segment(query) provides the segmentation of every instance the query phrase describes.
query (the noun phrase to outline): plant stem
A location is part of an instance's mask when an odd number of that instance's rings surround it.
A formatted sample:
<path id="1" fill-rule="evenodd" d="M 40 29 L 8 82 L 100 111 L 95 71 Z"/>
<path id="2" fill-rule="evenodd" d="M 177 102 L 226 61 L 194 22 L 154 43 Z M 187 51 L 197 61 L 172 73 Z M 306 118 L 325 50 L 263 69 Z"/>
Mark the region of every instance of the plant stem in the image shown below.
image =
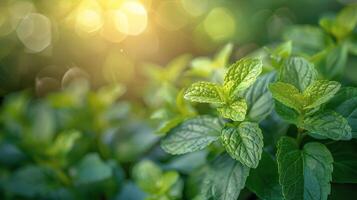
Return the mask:
<path id="1" fill-rule="evenodd" d="M 300 128 L 299 127 L 297 131 L 297 135 L 296 139 L 298 143 L 299 147 L 302 141 L 305 136 L 305 133 L 303 132 L 304 130 Z"/>

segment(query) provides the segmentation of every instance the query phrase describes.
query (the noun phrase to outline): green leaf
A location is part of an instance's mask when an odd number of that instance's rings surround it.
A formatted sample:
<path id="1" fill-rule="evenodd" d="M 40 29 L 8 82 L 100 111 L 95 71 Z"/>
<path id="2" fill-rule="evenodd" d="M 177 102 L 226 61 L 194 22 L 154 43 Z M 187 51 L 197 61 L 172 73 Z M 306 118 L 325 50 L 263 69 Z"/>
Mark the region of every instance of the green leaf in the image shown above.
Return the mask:
<path id="1" fill-rule="evenodd" d="M 160 124 L 156 132 L 160 135 L 164 135 L 179 124 L 186 118 L 184 117 L 179 116 L 177 117 L 172 118 L 165 120 L 163 120 Z"/>
<path id="2" fill-rule="evenodd" d="M 263 143 L 263 136 L 258 124 L 250 122 L 243 122 L 237 126 L 230 124 L 227 125 L 223 128 L 221 137 L 222 143 L 229 155 L 236 160 L 240 161 L 240 162 L 248 167 L 253 168 L 257 167 L 261 158 L 261 156 L 264 144 Z"/>
<path id="3" fill-rule="evenodd" d="M 314 137 L 321 138 L 327 138 L 335 140 L 350 140 L 352 136 L 351 132 L 351 128 L 348 124 L 347 120 L 343 117 L 337 113 L 332 111 L 325 111 L 304 119 L 302 126 L 304 129 L 308 130 L 308 134 L 309 134 Z"/>
<path id="4" fill-rule="evenodd" d="M 218 104 L 222 104 L 225 102 L 224 99 L 223 92 L 220 86 L 214 83 L 206 82 L 197 82 L 195 83 L 194 83 L 187 89 L 185 93 L 184 98 L 193 102 L 207 103 Z"/>
<path id="5" fill-rule="evenodd" d="M 222 107 L 217 108 L 218 111 L 221 116 L 225 118 L 231 119 L 234 121 L 242 121 L 246 118 L 245 117 L 247 110 L 247 105 L 244 99 L 239 99 L 230 104 L 223 105 Z"/>
<path id="6" fill-rule="evenodd" d="M 240 190 L 244 188 L 246 179 L 249 174 L 249 168 L 241 164 L 241 163 L 230 158 L 229 154 L 222 154 L 216 158 L 212 163 L 209 169 L 206 174 L 202 188 L 202 192 L 205 199 L 226 200 L 236 200 L 240 194 Z"/>
<path id="7" fill-rule="evenodd" d="M 295 25 L 290 27 L 284 32 L 283 36 L 285 40 L 289 40 L 292 41 L 294 47 L 294 51 L 303 52 L 301 53 L 306 54 L 310 55 L 317 52 L 326 47 L 327 34 L 322 29 L 316 26 L 306 25 Z"/>
<path id="8" fill-rule="evenodd" d="M 133 176 L 136 183 L 142 190 L 151 194 L 156 192 L 159 188 L 157 184 L 158 180 L 162 178 L 163 173 L 159 167 L 154 163 L 153 162 L 148 160 L 144 160 L 135 165 L 133 169 Z"/>
<path id="9" fill-rule="evenodd" d="M 111 168 L 107 163 L 103 162 L 97 153 L 90 153 L 92 154 L 87 154 L 79 163 L 79 164 L 74 170 L 74 174 L 73 174 L 75 181 L 79 184 L 87 184 L 104 180 L 110 178 L 112 175 L 112 170 Z"/>
<path id="10" fill-rule="evenodd" d="M 296 87 L 301 92 L 303 92 L 308 86 L 314 82 L 317 77 L 317 72 L 312 64 L 305 59 L 301 57 L 293 57 L 286 59 L 283 63 L 280 70 L 280 75 L 279 80 L 282 82 L 288 83 Z"/>
<path id="11" fill-rule="evenodd" d="M 81 137 L 81 133 L 77 131 L 71 130 L 73 131 L 67 131 L 62 133 L 57 136 L 54 142 L 50 148 L 47 151 L 48 154 L 53 156 L 54 155 L 64 155 L 68 153 L 72 148 L 76 140 Z"/>
<path id="12" fill-rule="evenodd" d="M 220 134 L 223 125 L 222 121 L 218 118 L 207 116 L 200 116 L 185 121 L 177 127 L 171 130 L 167 136 L 162 140 L 161 145 L 162 149 L 171 154 L 182 154 L 186 153 L 200 150 L 204 148 L 213 142 L 217 140 Z"/>
<path id="13" fill-rule="evenodd" d="M 348 45 L 347 45 L 341 44 L 343 45 L 332 46 L 328 48 L 327 48 L 315 55 L 314 56 L 312 60 L 315 64 L 316 68 L 324 78 L 329 79 L 335 78 L 340 76 L 343 74 L 346 64 L 348 56 Z"/>
<path id="14" fill-rule="evenodd" d="M 294 109 L 299 112 L 302 110 L 305 101 L 304 96 L 300 93 L 298 89 L 292 85 L 287 83 L 278 82 L 276 83 L 272 83 L 269 85 L 269 89 L 275 99 L 287 106 Z"/>
<path id="15" fill-rule="evenodd" d="M 30 165 L 29 166 L 25 166 L 18 169 L 13 173 L 11 177 L 6 183 L 5 187 L 7 192 L 17 196 L 31 198 L 37 199 L 43 194 L 45 194 L 49 192 L 51 188 L 51 184 L 54 183 L 50 181 L 50 177 L 48 175 L 48 171 L 38 166 Z"/>
<path id="16" fill-rule="evenodd" d="M 262 71 L 262 61 L 258 59 L 250 58 L 245 58 L 247 59 L 242 59 L 231 65 L 226 74 L 224 80 L 224 88 L 227 93 L 231 96 L 236 94 L 238 91 L 242 91 L 246 89 L 251 85 L 253 84 L 256 79 Z"/>
<path id="17" fill-rule="evenodd" d="M 279 181 L 282 186 L 284 199 L 291 200 L 326 200 L 330 192 L 330 182 L 332 178 L 333 160 L 332 155 L 324 145 L 315 142 L 306 144 L 302 150 L 300 150 L 298 145 L 294 139 L 287 137 L 282 137 L 278 143 L 277 159 L 279 175 Z"/>
<path id="18" fill-rule="evenodd" d="M 357 22 L 357 7 L 356 5 L 352 5 L 343 9 L 341 12 L 339 12 L 335 19 L 330 19 L 328 22 L 326 19 L 320 22 L 320 23 L 328 32 L 332 33 L 335 37 L 339 39 L 343 39 L 350 35 L 356 26 Z"/>
<path id="19" fill-rule="evenodd" d="M 178 173 L 174 171 L 170 171 L 163 173 L 161 169 L 156 164 L 151 161 L 147 160 L 144 160 L 137 164 L 133 169 L 133 176 L 136 182 L 141 189 L 146 192 L 150 194 L 162 195 L 169 191 L 170 188 L 177 182 L 179 178 L 179 174 Z"/>
<path id="20" fill-rule="evenodd" d="M 304 91 L 304 95 L 307 99 L 307 106 L 303 107 L 306 109 L 311 109 L 319 106 L 324 103 L 328 101 L 337 93 L 340 88 L 340 84 L 338 82 L 332 81 L 323 80 L 319 80 L 317 81 L 316 81 L 311 85 Z"/>
<path id="21" fill-rule="evenodd" d="M 256 194 L 260 199 L 265 200 L 281 200 L 283 199 L 281 186 L 279 184 L 279 180 L 277 164 L 273 159 L 267 152 L 263 151 L 261 159 L 259 165 L 256 169 L 252 169 L 247 179 L 246 185 L 248 189 Z"/>
<path id="22" fill-rule="evenodd" d="M 352 129 L 352 134 L 353 138 L 357 138 L 357 88 L 349 87 L 345 88 L 342 88 L 328 103 L 326 107 L 334 110 L 340 114 L 347 119 L 348 122 Z"/>
<path id="23" fill-rule="evenodd" d="M 277 46 L 272 53 L 272 56 L 275 58 L 287 58 L 291 55 L 292 51 L 292 41 L 287 41 Z"/>
<path id="24" fill-rule="evenodd" d="M 228 43 L 218 52 L 214 59 L 214 64 L 213 62 L 214 68 L 222 68 L 226 67 L 227 64 L 231 55 L 233 48 L 233 44 L 229 43 Z"/>
<path id="25" fill-rule="evenodd" d="M 333 168 L 334 168 L 333 173 L 333 182 L 336 183 L 357 183 L 357 145 L 356 141 L 339 141 L 341 142 L 327 143 L 326 145 L 332 154 L 334 159 Z"/>
<path id="26" fill-rule="evenodd" d="M 244 94 L 245 99 L 247 103 L 248 107 L 247 117 L 248 117 L 250 121 L 254 121 L 258 122 L 264 119 L 270 114 L 274 107 L 274 101 L 270 92 L 268 89 L 268 86 L 270 83 L 275 81 L 275 73 L 270 73 L 262 76 L 257 79 L 254 84 L 247 89 Z"/>
<path id="27" fill-rule="evenodd" d="M 279 101 L 275 101 L 275 110 L 280 117 L 284 120 L 290 123 L 295 124 L 297 125 L 299 122 L 299 113 L 293 109 L 286 106 L 280 102 Z"/>

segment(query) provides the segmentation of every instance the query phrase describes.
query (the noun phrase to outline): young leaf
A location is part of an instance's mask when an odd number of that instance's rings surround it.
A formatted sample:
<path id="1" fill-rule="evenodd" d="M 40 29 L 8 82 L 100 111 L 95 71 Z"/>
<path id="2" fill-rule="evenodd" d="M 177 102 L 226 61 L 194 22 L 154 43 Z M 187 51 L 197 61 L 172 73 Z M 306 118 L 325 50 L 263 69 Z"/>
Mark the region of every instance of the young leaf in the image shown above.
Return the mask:
<path id="1" fill-rule="evenodd" d="M 287 41 L 283 43 L 276 47 L 272 53 L 272 57 L 278 59 L 276 60 L 280 60 L 282 58 L 287 58 L 291 55 L 292 49 L 292 41 Z"/>
<path id="2" fill-rule="evenodd" d="M 281 186 L 279 184 L 279 180 L 277 164 L 273 159 L 267 152 L 263 151 L 261 159 L 259 165 L 256 169 L 252 169 L 247 179 L 246 185 L 248 189 L 256 194 L 260 199 L 265 200 L 281 200 L 283 199 Z"/>
<path id="3" fill-rule="evenodd" d="M 204 199 L 227 200 L 236 200 L 240 194 L 240 190 L 244 188 L 247 177 L 249 173 L 249 168 L 243 165 L 239 162 L 234 160 L 227 154 L 222 154 L 214 160 L 206 174 L 202 190 L 203 195 Z"/>
<path id="4" fill-rule="evenodd" d="M 280 75 L 279 80 L 282 82 L 288 83 L 296 87 L 301 92 L 303 92 L 308 86 L 314 82 L 317 77 L 317 72 L 312 64 L 305 59 L 301 57 L 291 57 L 293 58 L 286 59 L 282 65 L 280 72 Z"/>
<path id="5" fill-rule="evenodd" d="M 249 122 L 242 122 L 239 126 L 235 126 L 231 124 L 223 128 L 221 137 L 222 143 L 229 155 L 234 159 L 239 161 L 250 168 L 256 168 L 260 160 L 263 148 L 263 136 L 258 124 Z"/>
<path id="6" fill-rule="evenodd" d="M 304 96 L 300 93 L 298 89 L 292 85 L 287 83 L 277 82 L 278 83 L 273 83 L 269 85 L 269 89 L 275 99 L 287 106 L 294 109 L 299 112 L 302 110 L 304 103 Z"/>
<path id="7" fill-rule="evenodd" d="M 316 81 L 305 90 L 303 94 L 307 99 L 307 106 L 303 107 L 306 109 L 309 109 L 317 107 L 331 99 L 338 91 L 340 89 L 340 85 L 338 82 L 332 81 L 322 80 L 318 80 L 320 81 Z"/>
<path id="8" fill-rule="evenodd" d="M 227 66 L 228 61 L 233 49 L 233 45 L 230 43 L 228 43 L 221 49 L 215 57 L 213 62 L 214 68 L 223 68 Z"/>
<path id="9" fill-rule="evenodd" d="M 184 97 L 184 98 L 193 102 L 208 103 L 218 104 L 222 104 L 224 103 L 223 92 L 220 86 L 214 83 L 206 82 L 196 82 L 198 83 L 193 83 L 186 91 Z"/>
<path id="10" fill-rule="evenodd" d="M 298 145 L 294 139 L 288 137 L 284 137 L 279 140 L 278 145 L 277 157 L 279 176 L 279 181 L 282 186 L 284 199 L 291 200 L 315 200 L 317 199 L 326 200 L 330 192 L 330 182 L 332 178 L 332 168 L 333 159 L 331 154 L 325 146 L 319 143 L 309 143 L 304 146 L 303 150 L 299 149 Z"/>
<path id="11" fill-rule="evenodd" d="M 167 136 L 163 139 L 161 145 L 162 149 L 171 154 L 182 154 L 186 153 L 200 150 L 204 148 L 210 144 L 218 139 L 221 130 L 223 126 L 222 121 L 218 118 L 207 116 L 200 116 L 185 121 L 177 127 L 171 130 Z"/>
<path id="12" fill-rule="evenodd" d="M 247 105 L 244 99 L 239 99 L 239 100 L 232 102 L 234 103 L 224 105 L 224 106 L 217 108 L 218 111 L 222 117 L 226 118 L 231 119 L 234 121 L 242 121 L 246 118 L 245 117 L 247 110 Z"/>
<path id="13" fill-rule="evenodd" d="M 313 116 L 305 118 L 302 127 L 310 132 L 308 132 L 311 136 L 315 137 L 320 138 L 327 138 L 335 140 L 350 140 L 352 136 L 351 132 L 351 128 L 348 124 L 347 120 L 337 113 L 332 111 L 324 111 L 326 112 L 319 113 Z"/>
<path id="14" fill-rule="evenodd" d="M 233 64 L 228 70 L 225 76 L 224 81 L 224 88 L 230 96 L 234 95 L 236 92 L 245 90 L 246 89 L 251 85 L 253 84 L 256 79 L 262 71 L 262 61 L 258 59 L 248 58 L 244 59 L 242 59 Z"/>
<path id="15" fill-rule="evenodd" d="M 275 73 L 270 73 L 262 76 L 257 79 L 254 84 L 247 89 L 244 94 L 248 107 L 248 111 L 247 116 L 251 121 L 254 121 L 258 122 L 266 118 L 266 116 L 270 114 L 273 109 L 274 105 L 274 101 L 271 94 L 268 89 L 268 85 L 272 82 L 275 81 Z"/>

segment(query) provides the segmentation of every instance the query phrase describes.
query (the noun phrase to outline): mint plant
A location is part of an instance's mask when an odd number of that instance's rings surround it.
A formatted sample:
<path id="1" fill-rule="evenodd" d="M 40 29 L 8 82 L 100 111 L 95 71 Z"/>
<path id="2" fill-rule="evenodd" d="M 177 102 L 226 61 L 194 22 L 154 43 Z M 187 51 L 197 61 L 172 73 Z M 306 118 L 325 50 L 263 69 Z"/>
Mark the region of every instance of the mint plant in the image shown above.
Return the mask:
<path id="1" fill-rule="evenodd" d="M 202 199 L 215 199 L 234 200 L 238 198 L 243 188 L 247 188 L 261 199 L 327 199 L 331 193 L 331 182 L 346 174 L 339 172 L 334 172 L 334 168 L 341 170 L 343 166 L 335 163 L 335 158 L 340 159 L 336 150 L 331 152 L 332 144 L 338 141 L 347 141 L 355 137 L 355 109 L 357 94 L 355 88 L 341 86 L 339 82 L 325 79 L 320 74 L 320 70 L 308 59 L 300 56 L 294 55 L 292 42 L 288 41 L 271 50 L 264 59 L 251 56 L 241 59 L 229 67 L 226 71 L 222 83 L 203 81 L 195 82 L 186 88 L 183 98 L 193 103 L 204 103 L 209 104 L 212 112 L 187 119 L 168 132 L 161 142 L 162 149 L 170 154 L 179 155 L 208 149 L 212 158 L 204 172 L 204 177 L 201 181 L 200 194 L 195 198 Z M 277 143 L 265 143 L 265 137 L 280 129 L 267 132 L 264 123 L 277 123 L 285 130 L 285 134 L 279 137 Z M 268 71 L 261 75 L 266 64 Z M 284 120 L 278 123 L 276 119 Z"/>

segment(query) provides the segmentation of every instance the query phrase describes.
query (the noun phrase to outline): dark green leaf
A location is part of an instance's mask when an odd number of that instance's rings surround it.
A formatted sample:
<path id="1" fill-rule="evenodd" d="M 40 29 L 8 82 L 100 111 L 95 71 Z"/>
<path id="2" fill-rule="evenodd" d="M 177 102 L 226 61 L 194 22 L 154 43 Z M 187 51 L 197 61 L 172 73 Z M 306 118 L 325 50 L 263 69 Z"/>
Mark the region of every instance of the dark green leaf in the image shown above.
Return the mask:
<path id="1" fill-rule="evenodd" d="M 357 138 L 357 88 L 349 87 L 345 88 L 343 88 L 331 99 L 327 105 L 327 108 L 332 109 L 339 113 L 344 117 L 346 118 L 348 122 L 352 129 L 352 134 L 353 138 Z"/>
<path id="2" fill-rule="evenodd" d="M 331 111 L 324 111 L 326 112 L 319 113 L 310 117 L 305 118 L 303 123 L 302 126 L 304 129 L 308 130 L 308 134 L 312 135 L 311 136 L 323 139 L 323 138 L 327 138 L 335 140 L 350 140 L 352 136 L 351 132 L 351 128 L 348 124 L 347 120 L 339 114 L 335 112 Z"/>
<path id="3" fill-rule="evenodd" d="M 249 173 L 249 168 L 244 166 L 239 162 L 234 160 L 227 154 L 222 154 L 216 158 L 210 166 L 209 170 L 207 171 L 202 190 L 203 196 L 204 194 L 204 199 L 225 200 L 236 200 L 240 194 L 240 190 L 244 188 L 247 177 Z"/>
<path id="4" fill-rule="evenodd" d="M 262 76 L 257 79 L 255 83 L 246 90 L 244 94 L 248 107 L 248 111 L 247 116 L 251 121 L 255 121 L 258 122 L 262 120 L 268 115 L 270 114 L 273 109 L 274 105 L 274 101 L 270 92 L 268 89 L 268 85 L 275 80 L 275 73 L 270 73 Z"/>
<path id="5" fill-rule="evenodd" d="M 74 177 L 77 183 L 82 184 L 87 184 L 104 180 L 110 178 L 112 175 L 112 170 L 110 166 L 107 163 L 103 162 L 97 153 L 90 153 L 92 154 L 87 154 L 80 162 L 78 166 L 74 169 L 73 177 Z"/>
<path id="6" fill-rule="evenodd" d="M 255 169 L 251 170 L 246 183 L 246 186 L 257 195 L 259 199 L 266 200 L 281 200 L 283 199 L 281 186 L 279 185 L 277 164 L 276 163 L 269 154 L 263 151 L 262 158 L 260 161 L 259 166 Z"/>
<path id="7" fill-rule="evenodd" d="M 325 146 L 319 143 L 309 143 L 304 146 L 303 150 L 300 150 L 298 145 L 294 139 L 287 137 L 283 137 L 278 143 L 277 159 L 278 163 L 279 181 L 282 186 L 284 198 L 288 200 L 326 200 L 330 192 L 330 182 L 332 178 L 332 168 L 333 159 L 331 154 Z"/>

